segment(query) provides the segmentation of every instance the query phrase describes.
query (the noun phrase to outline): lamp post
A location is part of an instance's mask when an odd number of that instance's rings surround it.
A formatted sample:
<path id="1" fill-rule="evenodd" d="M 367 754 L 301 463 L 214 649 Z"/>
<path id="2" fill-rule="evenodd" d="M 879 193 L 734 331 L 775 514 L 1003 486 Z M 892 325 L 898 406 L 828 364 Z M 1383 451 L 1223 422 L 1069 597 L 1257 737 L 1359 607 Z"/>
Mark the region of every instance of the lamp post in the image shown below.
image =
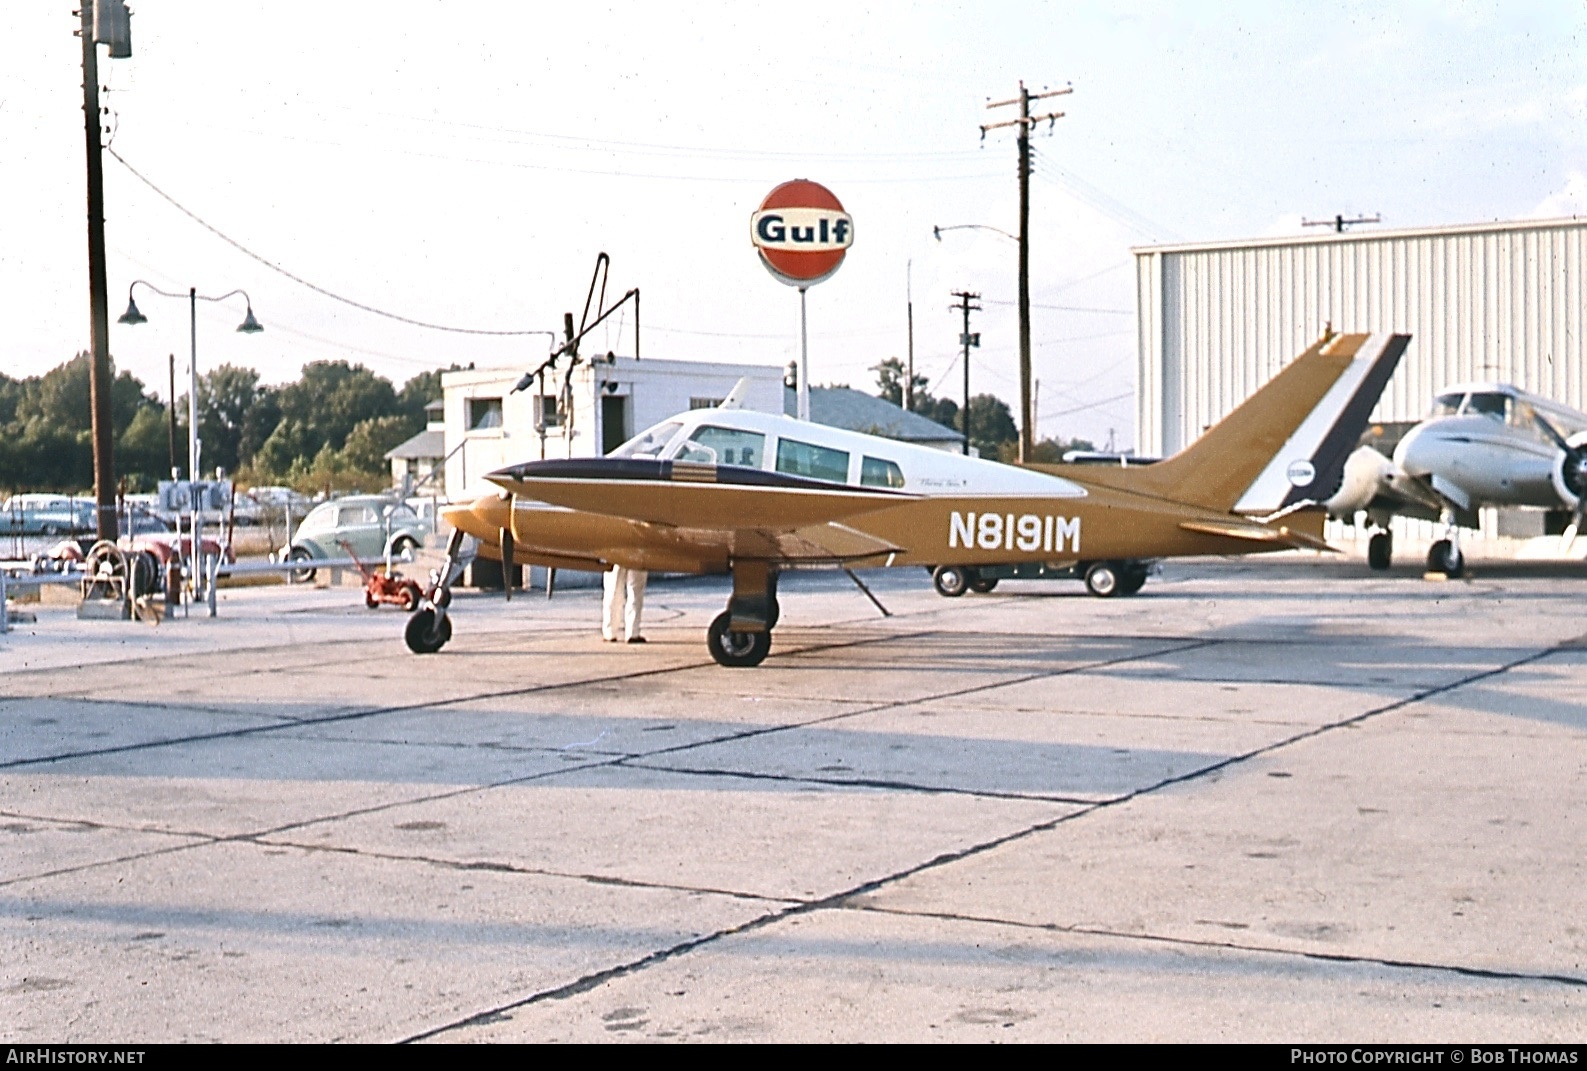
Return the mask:
<path id="1" fill-rule="evenodd" d="M 190 557 L 202 567 L 203 554 L 200 538 L 201 527 L 198 494 L 200 471 L 201 443 L 198 432 L 196 322 L 196 308 L 199 301 L 219 303 L 239 295 L 244 296 L 246 308 L 245 320 L 235 329 L 242 334 L 255 334 L 263 331 L 251 308 L 251 300 L 245 291 L 237 289 L 216 297 L 198 295 L 195 288 L 190 288 L 187 295 L 190 307 L 189 465 L 188 471 L 191 545 Z M 127 309 L 118 319 L 119 323 L 133 325 L 145 323 L 147 319 L 136 306 L 133 292 L 139 284 L 158 295 L 179 299 L 182 294 L 165 291 L 139 278 L 129 286 L 129 300 Z M 177 551 L 180 556 L 180 532 L 178 532 Z M 215 616 L 214 605 L 211 597 L 211 616 Z"/>
<path id="2" fill-rule="evenodd" d="M 263 331 L 251 308 L 251 300 L 244 290 L 237 289 L 217 297 L 198 295 L 195 288 L 190 288 L 187 296 L 190 306 L 189 466 L 188 477 L 191 482 L 200 479 L 200 464 L 201 444 L 198 433 L 196 351 L 196 307 L 198 301 L 221 302 L 239 295 L 245 298 L 246 312 L 244 321 L 237 326 L 236 331 L 245 334 L 255 334 Z M 129 301 L 127 309 L 118 319 L 118 323 L 133 325 L 145 323 L 147 319 L 136 306 L 133 292 L 139 284 L 161 296 L 180 299 L 183 295 L 162 290 L 144 280 L 138 279 L 129 286 Z"/>

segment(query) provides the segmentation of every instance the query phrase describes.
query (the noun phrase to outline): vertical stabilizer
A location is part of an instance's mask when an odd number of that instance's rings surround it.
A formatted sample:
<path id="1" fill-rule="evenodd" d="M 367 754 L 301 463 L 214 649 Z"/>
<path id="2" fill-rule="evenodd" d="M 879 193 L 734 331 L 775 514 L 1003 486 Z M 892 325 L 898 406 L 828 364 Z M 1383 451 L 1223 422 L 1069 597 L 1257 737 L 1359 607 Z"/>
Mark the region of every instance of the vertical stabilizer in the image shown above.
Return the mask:
<path id="1" fill-rule="evenodd" d="M 1365 428 L 1369 416 L 1409 342 L 1410 335 L 1328 334 L 1322 337 L 1249 398 L 1177 455 L 1148 466 L 1118 470 L 1064 468 L 1083 482 L 1099 483 L 1218 511 L 1268 514 L 1308 501 L 1324 501 L 1337 490 L 1342 479 L 1344 463 Z"/>

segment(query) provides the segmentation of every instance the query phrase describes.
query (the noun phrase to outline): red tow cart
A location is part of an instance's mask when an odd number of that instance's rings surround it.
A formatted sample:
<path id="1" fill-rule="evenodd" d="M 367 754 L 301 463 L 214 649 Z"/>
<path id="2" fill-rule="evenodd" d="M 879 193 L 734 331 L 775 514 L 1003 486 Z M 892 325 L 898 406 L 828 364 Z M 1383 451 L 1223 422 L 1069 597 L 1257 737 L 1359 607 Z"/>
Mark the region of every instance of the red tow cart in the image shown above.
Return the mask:
<path id="1" fill-rule="evenodd" d="M 361 561 L 346 540 L 337 541 L 354 562 L 365 582 L 364 590 L 365 604 L 370 609 L 375 609 L 384 604 L 398 605 L 405 611 L 411 612 L 417 608 L 424 594 L 418 583 L 391 569 L 389 565 L 383 571 L 372 568 Z"/>

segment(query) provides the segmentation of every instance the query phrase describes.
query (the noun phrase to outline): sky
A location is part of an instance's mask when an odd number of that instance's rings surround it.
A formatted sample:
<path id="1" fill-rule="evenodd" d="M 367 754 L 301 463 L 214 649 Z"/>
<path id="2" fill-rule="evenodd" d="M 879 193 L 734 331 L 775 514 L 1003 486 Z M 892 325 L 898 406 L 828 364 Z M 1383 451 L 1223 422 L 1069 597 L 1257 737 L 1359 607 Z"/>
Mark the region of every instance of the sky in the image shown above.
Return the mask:
<path id="1" fill-rule="evenodd" d="M 805 177 L 830 187 L 854 219 L 855 240 L 840 271 L 808 292 L 810 380 L 874 392 L 878 361 L 907 356 L 912 303 L 915 365 L 937 395 L 961 395 L 955 290 L 979 293 L 970 388 L 1017 404 L 1017 247 L 1018 195 L 1013 131 L 979 129 L 1009 116 L 1018 87 L 1073 90 L 1034 105 L 1065 114 L 1037 131 L 1031 195 L 1032 338 L 1039 435 L 1132 445 L 1136 350 L 1135 247 L 1304 233 L 1303 220 L 1380 215 L 1385 229 L 1587 214 L 1587 3 L 980 3 L 968 4 L 502 3 L 132 0 L 133 57 L 98 62 L 108 128 L 105 201 L 112 358 L 163 397 L 170 353 L 186 378 L 189 286 L 210 297 L 244 289 L 265 332 L 241 335 L 242 298 L 198 305 L 198 370 L 225 362 L 257 368 L 266 383 L 290 382 L 307 361 L 350 359 L 394 380 L 452 364 L 523 370 L 540 364 L 565 311 L 581 312 L 598 252 L 610 255 L 609 297 L 641 289 L 641 357 L 788 364 L 799 352 L 799 295 L 764 271 L 749 241 L 749 216 L 776 184 Z M 0 371 L 15 377 L 45 372 L 90 345 L 81 56 L 72 1 L 4 0 L 0 27 Z M 635 324 L 626 310 L 592 338 L 596 349 L 633 353 Z M 136 290 L 145 325 L 115 324 L 135 279 L 181 297 Z M 374 310 L 464 331 L 422 328 L 333 299 L 325 291 Z"/>

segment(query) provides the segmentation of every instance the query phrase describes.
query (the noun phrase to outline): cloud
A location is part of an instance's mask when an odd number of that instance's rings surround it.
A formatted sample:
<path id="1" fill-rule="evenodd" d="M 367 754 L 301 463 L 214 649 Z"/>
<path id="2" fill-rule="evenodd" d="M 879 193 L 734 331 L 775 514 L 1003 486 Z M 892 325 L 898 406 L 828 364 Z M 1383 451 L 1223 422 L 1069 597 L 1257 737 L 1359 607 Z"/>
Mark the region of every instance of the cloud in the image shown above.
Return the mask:
<path id="1" fill-rule="evenodd" d="M 1580 171 L 1572 171 L 1563 186 L 1543 199 L 1529 214 L 1529 218 L 1554 218 L 1587 215 L 1587 175 Z"/>

